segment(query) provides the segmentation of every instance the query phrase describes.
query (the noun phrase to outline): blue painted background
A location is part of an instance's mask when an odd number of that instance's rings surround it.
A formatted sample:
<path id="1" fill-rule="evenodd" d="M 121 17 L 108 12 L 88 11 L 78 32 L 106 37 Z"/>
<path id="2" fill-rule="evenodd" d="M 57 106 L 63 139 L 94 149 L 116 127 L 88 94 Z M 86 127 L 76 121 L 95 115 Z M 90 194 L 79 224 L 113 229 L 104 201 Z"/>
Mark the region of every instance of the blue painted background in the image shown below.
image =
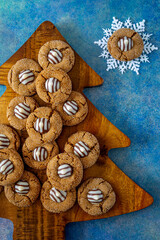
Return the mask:
<path id="1" fill-rule="evenodd" d="M 153 33 L 152 42 L 160 48 L 159 44 L 160 34 L 159 30 L 160 22 L 160 1 L 154 0 L 109 0 L 74 0 L 70 1 L 60 0 L 35 0 L 31 1 L 23 0 L 0 0 L 0 66 L 23 44 L 43 21 L 48 20 L 52 21 L 61 33 L 82 58 L 105 80 L 103 86 L 95 88 L 85 89 L 85 94 L 102 113 L 115 125 L 130 137 L 132 143 L 129 148 L 113 150 L 109 153 L 111 159 L 130 177 L 154 197 L 154 204 L 148 208 L 134 213 L 102 220 L 69 224 L 66 228 L 66 240 L 119 240 L 123 239 L 150 240 L 160 240 L 160 156 L 159 152 L 160 132 L 160 112 L 159 108 L 160 104 L 160 64 L 159 51 L 153 52 L 150 56 L 151 64 L 142 64 L 139 77 L 135 73 L 129 71 L 122 76 L 117 69 L 109 72 L 104 71 L 106 67 L 105 60 L 97 57 L 101 53 L 101 49 L 96 45 L 93 44 L 94 41 L 102 38 L 103 33 L 101 28 L 109 28 L 114 15 L 122 21 L 129 17 L 136 22 L 146 18 L 146 28 L 149 33 Z M 12 239 L 12 233 L 13 227 L 11 222 L 0 218 L 0 239 Z M 0 87 L 1 95 L 5 87 Z"/>

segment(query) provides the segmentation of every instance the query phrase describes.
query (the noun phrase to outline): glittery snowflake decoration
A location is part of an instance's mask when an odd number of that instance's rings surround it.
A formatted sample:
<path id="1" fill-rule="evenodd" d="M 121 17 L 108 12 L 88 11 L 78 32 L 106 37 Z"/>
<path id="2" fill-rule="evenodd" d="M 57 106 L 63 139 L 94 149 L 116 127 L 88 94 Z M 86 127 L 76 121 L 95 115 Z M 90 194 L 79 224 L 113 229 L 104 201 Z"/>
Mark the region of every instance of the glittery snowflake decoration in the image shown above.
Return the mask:
<path id="1" fill-rule="evenodd" d="M 107 69 L 107 71 L 118 68 L 121 73 L 123 74 L 128 69 L 134 71 L 139 75 L 140 64 L 149 62 L 149 58 L 148 55 L 153 51 L 158 49 L 157 47 L 153 45 L 150 41 L 152 34 L 149 34 L 145 32 L 145 20 L 142 20 L 141 22 L 133 24 L 129 17 L 125 22 L 123 22 L 119 21 L 119 20 L 114 17 L 113 16 L 113 20 L 111 24 L 111 28 L 103 29 L 103 31 L 104 35 L 102 39 L 94 42 L 96 44 L 101 48 L 104 49 L 99 57 L 106 59 L 107 65 L 106 71 Z M 121 28 L 129 28 L 134 30 L 139 33 L 143 40 L 144 46 L 143 52 L 142 52 L 141 56 L 137 58 L 127 62 L 117 60 L 112 57 L 109 52 L 107 47 L 107 43 L 113 32 Z"/>

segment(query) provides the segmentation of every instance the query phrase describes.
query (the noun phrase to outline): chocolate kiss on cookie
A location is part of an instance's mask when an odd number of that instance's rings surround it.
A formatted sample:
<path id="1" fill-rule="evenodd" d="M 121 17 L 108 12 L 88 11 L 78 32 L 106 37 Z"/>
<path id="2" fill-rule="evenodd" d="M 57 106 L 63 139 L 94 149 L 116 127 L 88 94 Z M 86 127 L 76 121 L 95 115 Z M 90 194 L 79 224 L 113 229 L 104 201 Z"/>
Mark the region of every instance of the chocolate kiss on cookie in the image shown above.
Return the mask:
<path id="1" fill-rule="evenodd" d="M 26 128 L 29 136 L 36 144 L 40 146 L 42 144 L 46 142 L 52 142 L 50 141 L 57 139 L 60 134 L 62 130 L 62 120 L 60 114 L 56 111 L 49 107 L 40 107 L 36 109 L 35 110 L 35 111 L 31 113 L 27 119 Z"/>
<path id="2" fill-rule="evenodd" d="M 21 157 L 17 151 L 13 149 L 5 148 L 7 149 L 1 149 L 0 154 L 0 185 L 4 186 L 12 184 L 18 181 L 22 175 L 24 170 L 24 165 Z"/>
<path id="3" fill-rule="evenodd" d="M 41 189 L 41 185 L 38 178 L 32 173 L 25 170 L 21 178 L 14 184 L 5 186 L 4 190 L 6 198 L 7 198 L 9 202 L 19 207 L 28 207 L 34 203 L 37 199 L 39 195 Z"/>
<path id="4" fill-rule="evenodd" d="M 48 156 L 48 152 L 47 152 L 46 148 L 42 147 L 38 147 L 36 148 L 35 148 L 33 152 L 33 156 L 34 160 L 39 161 L 44 161 L 47 157 Z"/>
<path id="5" fill-rule="evenodd" d="M 89 191 L 87 195 L 88 201 L 92 203 L 92 204 L 96 204 L 102 202 L 103 200 L 103 194 L 101 190 L 99 189 L 93 189 Z"/>
<path id="6" fill-rule="evenodd" d="M 133 40 L 132 39 L 125 36 L 126 37 L 120 38 L 120 40 L 118 42 L 118 46 L 121 50 L 122 51 L 128 51 L 132 49 L 133 45 Z"/>
<path id="7" fill-rule="evenodd" d="M 90 149 L 87 144 L 82 141 L 79 141 L 79 142 L 75 144 L 74 149 L 74 154 L 81 158 L 88 156 L 88 155 L 90 151 Z"/>
<path id="8" fill-rule="evenodd" d="M 71 153 L 61 153 L 52 158 L 49 162 L 47 166 L 47 170 L 46 172 L 48 179 L 53 186 L 58 189 L 65 191 L 69 191 L 79 185 L 83 177 L 83 166 L 79 158 L 75 155 Z"/>
<path id="9" fill-rule="evenodd" d="M 60 178 L 67 178 L 72 175 L 73 170 L 71 166 L 68 164 L 63 164 L 59 166 L 58 169 L 58 174 Z"/>
<path id="10" fill-rule="evenodd" d="M 48 61 L 53 64 L 56 64 L 61 62 L 62 60 L 62 54 L 59 50 L 55 48 L 56 49 L 51 49 L 48 54 Z"/>
<path id="11" fill-rule="evenodd" d="M 18 181 L 15 185 L 15 192 L 19 194 L 24 195 L 28 193 L 29 191 L 29 186 L 28 182 L 24 180 L 22 180 Z"/>
<path id="12" fill-rule="evenodd" d="M 51 93 L 57 92 L 60 88 L 60 81 L 58 79 L 54 78 L 50 78 L 46 80 L 45 85 L 46 90 Z"/>
<path id="13" fill-rule="evenodd" d="M 77 125 L 78 124 L 84 120 L 88 113 L 88 106 L 87 102 L 85 98 L 81 93 L 74 91 L 72 91 L 69 97 L 65 103 L 58 104 L 56 108 L 57 112 L 58 111 L 62 118 L 63 122 L 64 125 L 69 126 Z"/>
<path id="14" fill-rule="evenodd" d="M 71 100 L 73 101 L 67 101 L 65 104 L 64 102 L 63 109 L 67 114 L 71 116 L 76 114 L 78 111 L 78 105 L 75 101 Z"/>
<path id="15" fill-rule="evenodd" d="M 78 203 L 81 208 L 86 212 L 91 215 L 95 215 L 93 216 L 105 214 L 107 212 L 113 207 L 116 201 L 116 196 L 114 191 L 112 187 L 107 181 L 102 178 L 90 178 L 83 182 L 81 186 L 79 187 L 78 192 Z"/>
<path id="16" fill-rule="evenodd" d="M 43 134 L 49 131 L 50 127 L 50 121 L 48 119 L 44 118 L 38 118 L 34 124 L 34 127 L 36 131 L 42 133 Z"/>
<path id="17" fill-rule="evenodd" d="M 34 81 L 35 77 L 32 71 L 30 70 L 24 70 L 20 72 L 19 76 L 19 80 L 22 84 L 26 85 L 32 83 Z"/>
<path id="18" fill-rule="evenodd" d="M 0 149 L 8 148 L 9 144 L 10 146 L 10 142 L 9 139 L 5 136 L 7 135 L 1 134 L 0 135 Z"/>
<path id="19" fill-rule="evenodd" d="M 28 104 L 24 103 L 20 103 L 17 105 L 16 106 L 14 110 L 15 116 L 20 119 L 26 119 L 29 115 L 31 112 L 31 110 Z"/>
<path id="20" fill-rule="evenodd" d="M 0 173 L 4 175 L 7 175 L 11 173 L 12 171 L 13 173 L 14 167 L 14 166 L 12 162 L 8 159 L 6 159 L 1 162 L 0 163 Z"/>
<path id="21" fill-rule="evenodd" d="M 67 193 L 66 191 L 59 190 L 54 187 L 50 190 L 50 196 L 51 200 L 57 202 L 58 203 L 62 202 L 66 199 Z"/>
<path id="22" fill-rule="evenodd" d="M 69 152 L 73 153 L 79 157 L 82 163 L 84 168 L 86 168 L 90 167 L 94 164 L 96 163 L 100 154 L 100 148 L 99 143 L 97 139 L 94 135 L 89 132 L 83 131 L 78 131 L 70 136 L 67 141 L 65 145 L 64 150 L 65 152 Z"/>
<path id="23" fill-rule="evenodd" d="M 43 185 L 41 191 L 41 197 L 40 195 L 41 202 L 44 208 L 48 211 L 54 213 L 58 213 L 65 212 L 71 208 L 75 204 L 76 200 L 76 190 L 75 188 L 69 191 L 64 191 L 58 188 L 53 185 L 47 180 Z"/>

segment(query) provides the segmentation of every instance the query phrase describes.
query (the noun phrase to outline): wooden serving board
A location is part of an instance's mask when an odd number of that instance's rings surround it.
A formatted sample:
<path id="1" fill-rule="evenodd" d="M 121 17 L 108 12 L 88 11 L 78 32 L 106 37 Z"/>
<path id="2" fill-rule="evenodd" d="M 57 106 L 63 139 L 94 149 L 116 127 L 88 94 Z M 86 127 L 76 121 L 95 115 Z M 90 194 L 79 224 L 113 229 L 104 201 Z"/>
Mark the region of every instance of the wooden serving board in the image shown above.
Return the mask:
<path id="1" fill-rule="evenodd" d="M 18 208 L 7 201 L 5 197 L 4 192 L 0 194 L 0 217 L 7 218 L 14 222 L 14 231 L 13 238 L 19 240 L 23 239 L 30 240 L 42 239 L 47 240 L 60 240 L 64 239 L 64 229 L 66 224 L 70 222 L 83 221 L 95 219 L 106 218 L 131 212 L 142 209 L 152 204 L 153 198 L 120 170 L 108 157 L 108 151 L 113 148 L 118 148 L 130 146 L 130 139 L 119 130 L 101 114 L 88 99 L 89 113 L 85 121 L 77 126 L 71 127 L 64 127 L 63 131 L 58 140 L 58 144 L 62 153 L 67 137 L 79 130 L 85 130 L 94 134 L 99 139 L 101 150 L 101 154 L 96 164 L 90 168 L 84 171 L 84 179 L 91 177 L 101 177 L 107 180 L 113 187 L 116 193 L 117 199 L 115 206 L 107 213 L 101 216 L 95 217 L 89 215 L 82 210 L 77 204 L 70 210 L 65 213 L 55 214 L 47 212 L 42 206 L 40 200 L 37 200 L 35 204 L 28 208 Z M 37 61 L 38 51 L 43 44 L 48 41 L 57 39 L 65 41 L 63 37 L 51 22 L 46 21 L 39 26 L 38 28 L 22 47 L 8 60 L 0 67 L 0 84 L 6 85 L 7 89 L 0 99 L 0 123 L 8 124 L 8 121 L 6 117 L 6 108 L 12 98 L 16 96 L 12 89 L 8 86 L 7 77 L 8 71 L 17 60 L 27 57 Z M 76 60 L 75 65 L 69 73 L 72 81 L 74 90 L 82 92 L 84 87 L 96 86 L 103 84 L 103 79 L 87 65 L 79 55 L 75 51 Z M 34 171 L 43 184 L 46 178 L 45 171 Z M 19 132 L 23 143 L 26 133 Z M 39 100 L 37 96 L 33 97 L 43 106 L 43 102 Z"/>

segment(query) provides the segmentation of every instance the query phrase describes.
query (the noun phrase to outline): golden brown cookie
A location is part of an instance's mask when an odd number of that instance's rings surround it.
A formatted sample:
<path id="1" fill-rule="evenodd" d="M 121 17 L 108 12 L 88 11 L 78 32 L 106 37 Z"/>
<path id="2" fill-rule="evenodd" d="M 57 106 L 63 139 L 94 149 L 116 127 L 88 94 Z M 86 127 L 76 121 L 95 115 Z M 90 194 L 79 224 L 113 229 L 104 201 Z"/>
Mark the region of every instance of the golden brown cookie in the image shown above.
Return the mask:
<path id="1" fill-rule="evenodd" d="M 11 100 L 7 109 L 7 117 L 10 124 L 10 125 L 19 130 L 25 130 L 26 128 L 26 123 L 27 119 L 31 112 L 33 112 L 38 106 L 37 102 L 32 98 L 30 97 L 29 97 L 20 96 L 16 97 Z"/>
<path id="2" fill-rule="evenodd" d="M 92 134 L 88 132 L 84 131 L 78 131 L 70 136 L 67 141 L 64 148 L 64 151 L 67 152 L 73 153 L 79 157 L 82 163 L 84 168 L 87 168 L 92 166 L 97 160 L 100 154 L 100 149 L 98 141 L 96 137 Z"/>
<path id="3" fill-rule="evenodd" d="M 54 67 L 50 67 L 48 68 L 43 70 L 38 76 L 36 80 L 36 87 L 37 93 L 41 99 L 45 102 L 50 103 L 52 103 L 53 106 L 57 106 L 58 104 L 66 101 L 71 93 L 72 89 L 72 84 L 70 78 L 66 72 L 61 69 L 55 69 Z"/>
<path id="4" fill-rule="evenodd" d="M 8 201 L 15 205 L 19 207 L 27 207 L 33 204 L 37 199 L 39 195 L 41 187 L 40 183 L 37 177 L 32 173 L 28 171 L 24 171 L 24 173 L 19 181 L 14 184 L 13 184 L 4 188 L 6 199 L 7 197 Z"/>
<path id="5" fill-rule="evenodd" d="M 76 190 L 75 188 L 69 191 L 63 191 L 56 188 L 48 181 L 46 181 L 43 185 L 41 191 L 41 201 L 44 208 L 50 212 L 57 213 L 65 212 L 71 208 L 72 208 L 75 203 L 76 199 Z"/>
<path id="6" fill-rule="evenodd" d="M 114 192 L 112 187 L 107 181 L 102 178 L 91 178 L 87 180 L 79 187 L 78 192 L 78 202 L 81 208 L 86 212 L 91 215 L 101 215 L 107 212 L 112 208 L 116 201 L 116 197 L 115 192 Z"/>
<path id="7" fill-rule="evenodd" d="M 24 165 L 20 155 L 13 149 L 2 149 L 4 150 L 0 150 L 0 185 L 4 185 L 2 186 L 8 185 L 14 183 L 20 179 L 23 173 L 24 169 Z"/>
<path id="8" fill-rule="evenodd" d="M 74 64 L 75 60 L 74 52 L 70 46 L 65 42 L 60 40 L 51 40 L 53 41 L 46 42 L 40 49 L 38 56 L 38 61 L 42 68 L 44 69 L 51 65 L 52 65 L 55 67 L 57 67 L 63 69 L 64 71 L 69 72 L 72 68 Z"/>
<path id="9" fill-rule="evenodd" d="M 83 177 L 83 166 L 79 158 L 73 154 L 71 153 L 62 153 L 52 158 L 49 162 L 47 166 L 47 175 L 48 179 L 54 187 L 59 189 L 68 191 L 74 188 L 79 185 Z"/>
<path id="10" fill-rule="evenodd" d="M 62 120 L 58 112 L 54 110 L 53 110 L 49 107 L 39 107 L 41 108 L 37 108 L 34 112 L 30 114 L 27 120 L 26 128 L 28 133 L 29 137 L 38 144 L 41 144 L 45 142 L 55 140 L 60 134 L 62 130 Z"/>
<path id="11" fill-rule="evenodd" d="M 20 146 L 20 139 L 18 133 L 12 128 L 4 124 L 0 124 L 0 149 L 10 148 L 18 150 Z"/>
<path id="12" fill-rule="evenodd" d="M 41 70 L 41 68 L 38 63 L 31 59 L 24 58 L 16 62 L 15 65 L 13 65 L 8 74 L 8 80 L 9 84 L 14 91 L 20 95 L 26 96 L 30 96 L 36 93 L 35 81 L 37 77 Z"/>
<path id="13" fill-rule="evenodd" d="M 50 160 L 51 159 L 59 153 L 59 149 L 57 144 L 55 141 L 51 142 L 46 142 L 40 145 L 33 142 L 31 138 L 27 138 L 22 148 L 23 159 L 28 166 L 35 169 L 44 169 L 48 166 L 47 165 Z"/>
<path id="14" fill-rule="evenodd" d="M 67 126 L 71 126 L 76 125 L 83 121 L 86 117 L 88 113 L 88 106 L 87 102 L 85 98 L 81 93 L 74 91 L 72 91 L 71 94 L 65 103 L 62 103 L 57 106 L 56 109 L 59 113 L 61 116 L 63 120 L 63 124 Z"/>
<path id="15" fill-rule="evenodd" d="M 121 28 L 113 33 L 111 37 L 109 38 L 108 43 L 108 49 L 111 55 L 116 59 L 122 61 L 129 61 L 133 59 L 138 58 L 142 53 L 144 45 L 141 37 L 138 33 L 133 30 L 126 28 Z"/>

